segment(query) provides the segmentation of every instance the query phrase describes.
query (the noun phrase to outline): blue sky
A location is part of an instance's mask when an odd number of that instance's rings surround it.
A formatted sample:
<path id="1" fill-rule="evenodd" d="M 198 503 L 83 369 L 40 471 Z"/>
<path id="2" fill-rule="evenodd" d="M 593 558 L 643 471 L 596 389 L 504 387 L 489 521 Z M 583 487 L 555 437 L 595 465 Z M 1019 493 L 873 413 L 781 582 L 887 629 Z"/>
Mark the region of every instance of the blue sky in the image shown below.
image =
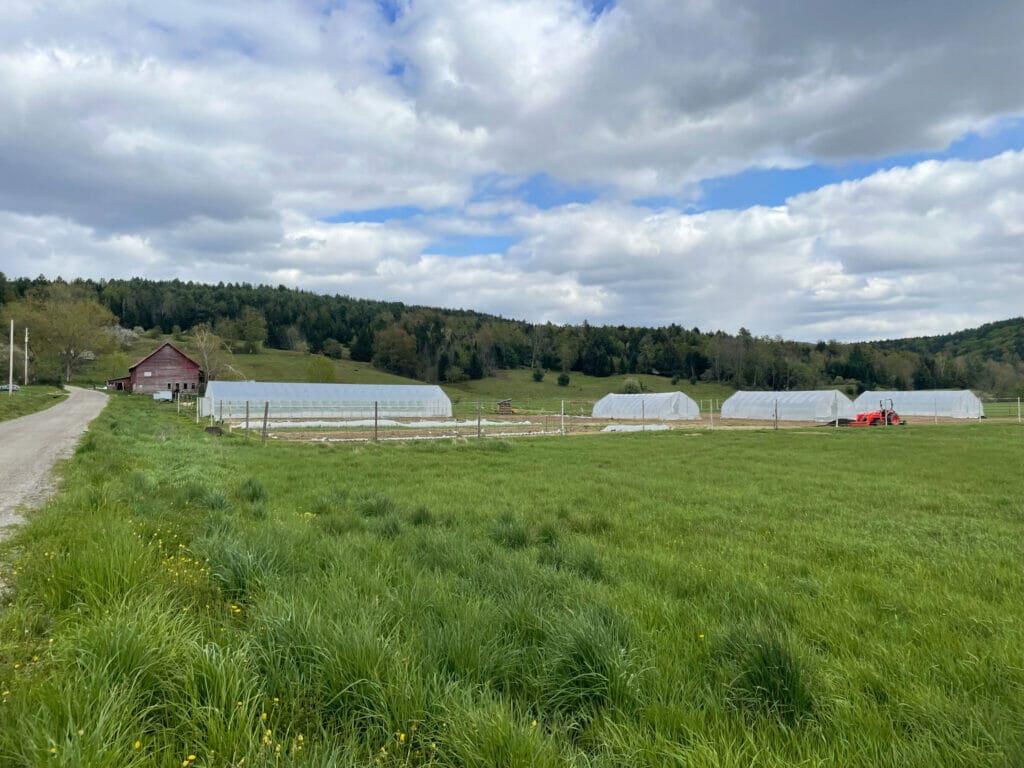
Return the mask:
<path id="1" fill-rule="evenodd" d="M 802 6 L 731 0 L 715 3 L 609 0 L 358 0 L 215 5 L 189 0 L 132 7 L 101 0 L 82 11 L 28 1 L 7 9 L 0 33 L 0 107 L 6 119 L 0 138 L 0 250 L 6 275 L 178 278 L 277 284 L 418 304 L 463 307 L 542 322 L 679 325 L 807 339 L 858 339 L 943 333 L 1020 314 L 1024 283 L 1024 85 L 1023 4 L 992 0 L 982 13 L 965 3 L 943 3 L 925 16 L 909 8 L 827 0 Z"/>

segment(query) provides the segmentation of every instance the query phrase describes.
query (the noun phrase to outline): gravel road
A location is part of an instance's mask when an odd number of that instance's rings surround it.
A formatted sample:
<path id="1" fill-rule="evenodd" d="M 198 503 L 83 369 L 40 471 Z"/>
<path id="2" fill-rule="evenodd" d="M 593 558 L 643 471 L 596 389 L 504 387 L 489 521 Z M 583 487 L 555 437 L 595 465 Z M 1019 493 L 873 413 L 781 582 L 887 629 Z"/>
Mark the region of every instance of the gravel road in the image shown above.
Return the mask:
<path id="1" fill-rule="evenodd" d="M 51 470 L 57 460 L 71 455 L 81 435 L 106 404 L 107 396 L 101 392 L 73 387 L 67 387 L 69 395 L 65 401 L 49 409 L 12 420 L 0 422 L 0 538 L 4 538 L 6 527 L 19 523 L 23 519 L 16 513 L 19 506 L 35 507 L 40 505 L 55 491 L 55 483 Z"/>

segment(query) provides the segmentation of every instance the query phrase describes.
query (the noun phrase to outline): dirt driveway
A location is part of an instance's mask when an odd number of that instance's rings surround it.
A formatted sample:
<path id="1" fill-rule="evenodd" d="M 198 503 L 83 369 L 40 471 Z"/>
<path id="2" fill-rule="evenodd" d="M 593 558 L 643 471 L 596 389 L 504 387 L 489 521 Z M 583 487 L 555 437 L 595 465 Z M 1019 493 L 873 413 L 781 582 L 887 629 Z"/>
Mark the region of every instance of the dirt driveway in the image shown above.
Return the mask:
<path id="1" fill-rule="evenodd" d="M 22 521 L 16 510 L 22 505 L 33 507 L 41 505 L 55 489 L 55 483 L 51 473 L 52 467 L 57 460 L 71 455 L 81 435 L 106 404 L 107 396 L 100 392 L 68 386 L 69 396 L 65 401 L 44 411 L 0 423 L 0 538 L 5 537 L 7 527 Z"/>

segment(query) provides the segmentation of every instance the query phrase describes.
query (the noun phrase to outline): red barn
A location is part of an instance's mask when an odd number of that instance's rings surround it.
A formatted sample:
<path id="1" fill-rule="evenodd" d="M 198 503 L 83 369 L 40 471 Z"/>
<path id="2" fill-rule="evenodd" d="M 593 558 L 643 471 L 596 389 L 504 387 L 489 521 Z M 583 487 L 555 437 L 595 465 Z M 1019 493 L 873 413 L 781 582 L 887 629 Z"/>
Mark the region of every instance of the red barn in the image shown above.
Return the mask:
<path id="1" fill-rule="evenodd" d="M 205 381 L 203 373 L 198 364 L 168 341 L 149 355 L 130 367 L 128 376 L 107 381 L 108 389 L 121 390 L 133 393 L 143 393 L 170 392 L 176 397 L 178 393 L 199 394 Z"/>

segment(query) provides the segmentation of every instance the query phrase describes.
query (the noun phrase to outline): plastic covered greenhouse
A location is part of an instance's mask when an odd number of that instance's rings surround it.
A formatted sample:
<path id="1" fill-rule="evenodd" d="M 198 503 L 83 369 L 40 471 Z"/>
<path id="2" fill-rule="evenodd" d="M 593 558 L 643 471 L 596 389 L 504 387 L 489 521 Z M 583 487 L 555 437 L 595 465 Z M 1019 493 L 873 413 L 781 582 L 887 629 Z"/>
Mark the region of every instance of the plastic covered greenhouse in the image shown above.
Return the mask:
<path id="1" fill-rule="evenodd" d="M 894 410 L 901 416 L 924 416 L 963 419 L 978 419 L 984 416 L 983 404 L 975 394 L 968 390 L 869 391 L 860 395 L 854 403 L 859 411 L 878 410 L 880 402 L 892 401 Z"/>
<path id="2" fill-rule="evenodd" d="M 440 387 L 432 385 L 374 385 L 214 381 L 207 385 L 205 396 L 199 400 L 199 415 L 225 419 L 237 419 L 246 417 L 247 402 L 252 417 L 262 416 L 264 408 L 269 404 L 269 416 L 276 418 L 325 418 L 354 419 L 373 418 L 376 412 L 382 418 L 423 417 L 451 417 L 452 403 Z"/>
<path id="3" fill-rule="evenodd" d="M 622 394 L 608 394 L 597 402 L 593 407 L 592 416 L 599 418 L 624 419 L 638 420 L 642 419 L 661 420 L 695 420 L 700 418 L 700 410 L 696 401 L 679 391 L 666 393 Z"/>
<path id="4" fill-rule="evenodd" d="M 853 403 L 839 390 L 817 390 L 813 391 L 739 391 L 723 402 L 721 409 L 721 419 L 773 420 L 777 418 L 784 421 L 810 421 L 827 422 L 837 419 L 855 419 L 857 411 Z"/>

